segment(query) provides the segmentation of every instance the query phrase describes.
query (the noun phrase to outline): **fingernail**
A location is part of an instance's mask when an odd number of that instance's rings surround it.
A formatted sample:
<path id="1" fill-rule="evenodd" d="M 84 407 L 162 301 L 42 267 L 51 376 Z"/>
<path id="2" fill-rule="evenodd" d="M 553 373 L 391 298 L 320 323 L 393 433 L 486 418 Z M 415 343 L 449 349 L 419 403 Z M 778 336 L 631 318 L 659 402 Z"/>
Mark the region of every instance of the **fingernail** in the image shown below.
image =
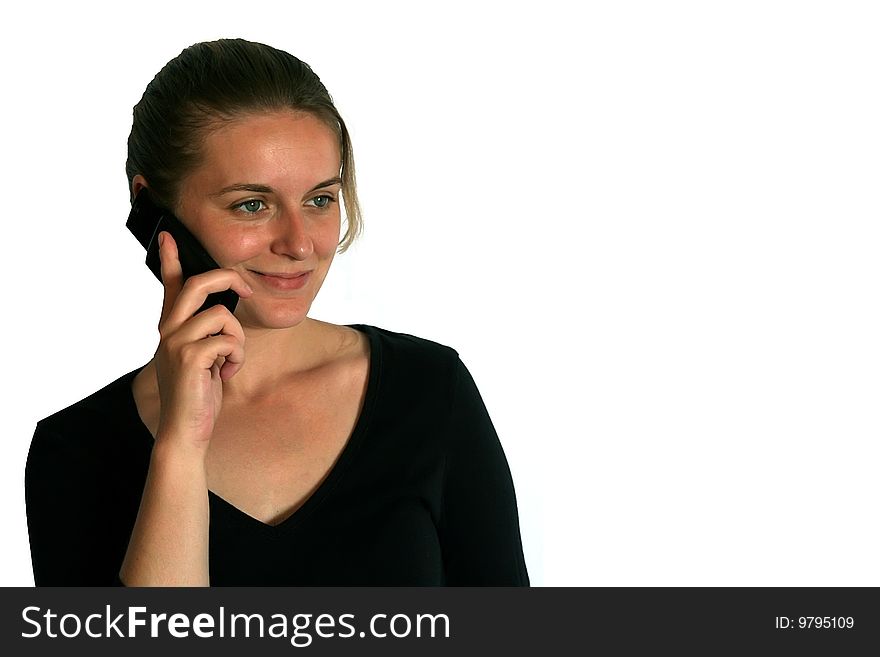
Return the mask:
<path id="1" fill-rule="evenodd" d="M 164 245 L 165 237 L 165 233 L 161 231 L 158 237 L 158 240 L 160 248 Z"/>
<path id="2" fill-rule="evenodd" d="M 252 287 L 249 284 L 245 283 L 245 286 L 247 290 L 249 293 L 253 293 L 254 291 Z"/>

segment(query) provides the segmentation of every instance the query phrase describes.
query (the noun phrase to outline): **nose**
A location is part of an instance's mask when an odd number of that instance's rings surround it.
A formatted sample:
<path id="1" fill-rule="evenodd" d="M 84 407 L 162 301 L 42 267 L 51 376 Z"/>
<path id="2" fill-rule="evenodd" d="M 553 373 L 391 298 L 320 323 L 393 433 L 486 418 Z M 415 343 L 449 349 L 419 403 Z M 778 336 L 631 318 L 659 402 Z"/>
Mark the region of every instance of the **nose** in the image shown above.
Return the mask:
<path id="1" fill-rule="evenodd" d="M 291 209 L 285 208 L 276 218 L 271 249 L 273 253 L 287 256 L 297 260 L 306 260 L 314 251 L 314 245 L 308 230 L 306 220 L 301 211 L 296 208 Z"/>

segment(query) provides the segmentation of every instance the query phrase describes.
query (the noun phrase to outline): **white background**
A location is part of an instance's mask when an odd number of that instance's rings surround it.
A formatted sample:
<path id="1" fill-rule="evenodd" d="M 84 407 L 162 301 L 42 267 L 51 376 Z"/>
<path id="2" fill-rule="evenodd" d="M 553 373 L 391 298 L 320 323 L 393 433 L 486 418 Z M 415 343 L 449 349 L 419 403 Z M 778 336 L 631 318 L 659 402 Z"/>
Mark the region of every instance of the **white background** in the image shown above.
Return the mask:
<path id="1" fill-rule="evenodd" d="M 2 278 L 7 298 L 2 325 L 3 371 L 0 523 L 4 530 L 0 585 L 32 585 L 23 500 L 24 461 L 35 423 L 147 361 L 154 351 L 161 289 L 143 264 L 143 250 L 124 227 L 129 202 L 123 163 L 132 107 L 160 66 L 196 41 L 239 35 L 287 50 L 309 63 L 325 82 L 352 132 L 366 229 L 363 239 L 336 261 L 312 316 L 340 323 L 369 323 L 454 345 L 474 375 L 501 437 L 516 483 L 527 563 L 535 585 L 880 585 L 878 362 L 878 222 L 880 21 L 868 2 L 345 2 L 206 2 L 94 3 L 17 3 L 5 12 L 2 63 Z"/>

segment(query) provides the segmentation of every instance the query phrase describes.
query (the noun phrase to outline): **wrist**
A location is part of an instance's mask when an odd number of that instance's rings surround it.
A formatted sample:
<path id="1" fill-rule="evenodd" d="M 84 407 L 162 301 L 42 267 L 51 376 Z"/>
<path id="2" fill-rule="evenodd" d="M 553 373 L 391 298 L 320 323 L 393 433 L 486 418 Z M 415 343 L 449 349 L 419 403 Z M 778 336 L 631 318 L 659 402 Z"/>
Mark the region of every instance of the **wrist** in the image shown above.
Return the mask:
<path id="1" fill-rule="evenodd" d="M 164 434 L 160 432 L 156 437 L 152 452 L 151 459 L 154 464 L 165 468 L 200 469 L 204 472 L 204 467 L 208 443 L 201 445 Z"/>

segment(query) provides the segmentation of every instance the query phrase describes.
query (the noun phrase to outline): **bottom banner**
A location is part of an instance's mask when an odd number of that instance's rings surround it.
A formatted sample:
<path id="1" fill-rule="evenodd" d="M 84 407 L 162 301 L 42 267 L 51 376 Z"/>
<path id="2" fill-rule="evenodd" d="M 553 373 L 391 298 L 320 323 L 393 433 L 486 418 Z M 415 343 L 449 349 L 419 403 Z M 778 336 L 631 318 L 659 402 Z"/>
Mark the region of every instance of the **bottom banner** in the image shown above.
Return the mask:
<path id="1" fill-rule="evenodd" d="M 760 654 L 863 654 L 880 646 L 880 606 L 876 588 L 373 588 L 51 589 L 6 588 L 0 592 L 0 645 L 6 654 L 65 654 L 82 650 L 91 655 L 182 655 L 204 650 L 213 654 L 281 655 L 303 653 L 313 655 L 435 655 L 493 653 L 581 654 L 596 650 L 625 654 L 644 649 L 685 654 L 704 654 L 735 649 Z"/>

